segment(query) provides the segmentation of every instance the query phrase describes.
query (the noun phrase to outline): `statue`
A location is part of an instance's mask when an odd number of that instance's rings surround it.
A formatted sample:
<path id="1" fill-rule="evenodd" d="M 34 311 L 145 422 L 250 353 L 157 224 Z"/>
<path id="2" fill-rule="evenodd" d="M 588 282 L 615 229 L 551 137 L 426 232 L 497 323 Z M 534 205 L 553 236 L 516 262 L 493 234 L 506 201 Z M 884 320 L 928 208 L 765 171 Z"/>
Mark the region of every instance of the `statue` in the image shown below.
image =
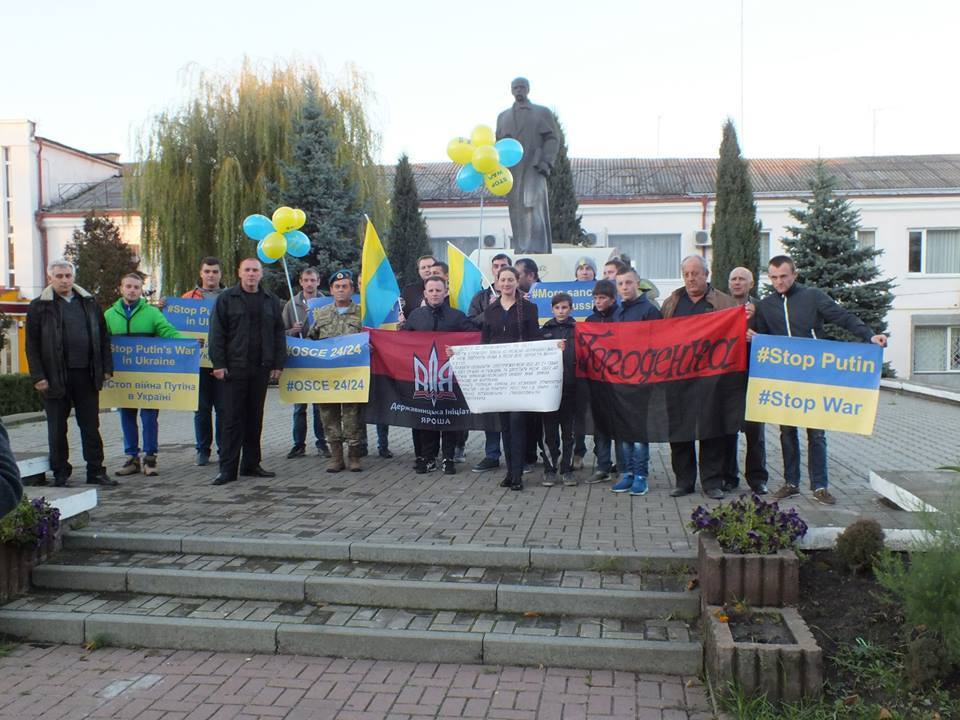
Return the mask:
<path id="1" fill-rule="evenodd" d="M 520 76 L 511 83 L 511 91 L 515 99 L 514 105 L 497 116 L 496 139 L 514 138 L 522 144 L 524 151 L 522 161 L 512 168 L 515 186 L 507 196 L 514 248 L 519 253 L 551 253 L 551 235 L 547 181 L 559 150 L 559 132 L 552 112 L 546 107 L 533 104 L 528 100 L 529 82 Z"/>

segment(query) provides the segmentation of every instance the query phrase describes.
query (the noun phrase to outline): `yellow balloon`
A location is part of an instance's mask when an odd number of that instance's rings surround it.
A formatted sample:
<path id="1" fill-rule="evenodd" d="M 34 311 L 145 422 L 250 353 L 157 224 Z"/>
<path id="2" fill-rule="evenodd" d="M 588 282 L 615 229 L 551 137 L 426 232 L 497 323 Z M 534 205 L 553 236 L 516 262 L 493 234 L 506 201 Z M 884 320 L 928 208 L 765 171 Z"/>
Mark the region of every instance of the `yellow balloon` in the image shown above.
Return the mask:
<path id="1" fill-rule="evenodd" d="M 494 196 L 503 196 L 507 194 L 511 191 L 514 182 L 512 174 L 510 170 L 502 166 L 491 172 L 485 175 L 484 181 L 487 188 Z"/>
<path id="2" fill-rule="evenodd" d="M 295 215 L 295 223 L 292 228 L 294 230 L 299 230 L 305 224 L 306 220 L 306 215 L 304 211 L 300 209 L 294 209 L 293 211 Z"/>
<path id="3" fill-rule="evenodd" d="M 473 130 L 471 136 L 471 141 L 473 145 L 477 147 L 494 145 L 496 141 L 496 137 L 494 131 L 489 126 L 483 125 L 478 125 Z"/>
<path id="4" fill-rule="evenodd" d="M 447 148 L 448 155 L 453 162 L 460 165 L 464 165 L 471 162 L 472 156 L 475 149 L 468 138 L 460 137 L 456 137 L 449 142 Z"/>
<path id="5" fill-rule="evenodd" d="M 291 207 L 283 206 L 276 209 L 272 216 L 272 221 L 276 232 L 281 233 L 287 232 L 295 228 L 296 217 L 295 212 Z"/>
<path id="6" fill-rule="evenodd" d="M 261 248 L 264 255 L 269 258 L 275 260 L 279 259 L 286 253 L 287 247 L 287 241 L 283 234 L 279 232 L 269 233 L 263 240 Z"/>
<path id="7" fill-rule="evenodd" d="M 495 147 L 491 145 L 483 145 L 475 149 L 472 156 L 471 162 L 473 166 L 478 172 L 486 174 L 495 171 L 500 165 L 499 158 L 499 154 Z"/>

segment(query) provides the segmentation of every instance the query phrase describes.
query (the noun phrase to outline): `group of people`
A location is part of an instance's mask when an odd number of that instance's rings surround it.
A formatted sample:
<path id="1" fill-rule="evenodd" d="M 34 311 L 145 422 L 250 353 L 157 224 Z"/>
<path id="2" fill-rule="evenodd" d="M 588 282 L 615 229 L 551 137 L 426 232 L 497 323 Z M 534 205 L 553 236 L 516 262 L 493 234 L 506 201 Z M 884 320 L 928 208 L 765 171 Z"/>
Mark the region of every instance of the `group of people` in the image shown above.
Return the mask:
<path id="1" fill-rule="evenodd" d="M 195 413 L 196 465 L 206 466 L 216 443 L 220 469 L 212 484 L 223 485 L 243 476 L 274 477 L 262 464 L 260 440 L 267 386 L 280 376 L 286 356 L 286 335 L 317 340 L 362 332 L 360 307 L 352 299 L 357 286 L 349 269 L 335 271 L 329 282 L 331 302 L 315 309 L 309 301 L 320 296 L 320 273 L 312 267 L 300 272 L 300 291 L 284 304 L 261 285 L 263 266 L 255 257 L 240 262 L 237 285 L 224 287 L 220 261 L 209 256 L 200 263 L 198 284 L 185 298 L 214 299 L 207 344 L 211 367 L 200 371 L 198 408 Z M 523 476 L 543 457 L 543 486 L 576 485 L 587 454 L 585 422 L 589 400 L 575 374 L 573 299 L 565 292 L 551 297 L 552 317 L 541 328 L 537 308 L 526 296 L 539 278 L 537 263 L 527 257 L 515 261 L 503 252 L 491 258 L 492 286 L 475 294 L 466 313 L 449 306 L 448 266 L 429 255 L 418 259 L 418 279 L 402 288 L 398 330 L 408 332 L 480 332 L 483 343 L 513 343 L 555 338 L 563 348 L 564 379 L 560 407 L 552 413 L 501 412 L 499 432 L 486 431 L 483 458 L 473 466 L 474 473 L 497 469 L 503 454 L 507 472 L 500 486 L 523 490 Z M 121 278 L 120 298 L 103 314 L 92 295 L 75 283 L 73 264 L 59 259 L 48 266 L 49 285 L 30 305 L 27 321 L 27 357 L 36 389 L 44 394 L 51 468 L 56 485 L 66 485 L 71 474 L 66 434 L 71 407 L 80 430 L 88 483 L 105 486 L 118 484 L 106 472 L 99 428 L 99 390 L 113 372 L 109 338 L 114 335 L 179 337 L 160 309 L 143 299 L 143 279 L 134 272 Z M 863 341 L 886 345 L 886 336 L 877 335 L 820 290 L 798 284 L 795 265 L 787 255 L 771 258 L 767 274 L 775 291 L 760 300 L 753 296 L 754 278 L 746 267 L 730 271 L 728 295 L 709 283 L 709 269 L 703 256 L 691 255 L 681 262 L 683 285 L 657 304 L 655 288 L 617 257 L 606 262 L 601 277 L 588 257 L 577 262 L 575 280 L 592 284 L 593 310 L 587 322 L 637 322 L 694 315 L 743 306 L 749 319 L 748 339 L 756 333 L 822 338 L 824 322 L 836 323 Z M 677 498 L 695 491 L 698 474 L 703 494 L 718 500 L 739 486 L 738 434 L 669 444 L 676 484 L 670 495 Z M 328 459 L 327 472 L 361 471 L 361 458 L 368 453 L 360 403 L 323 403 L 311 407 L 317 452 Z M 642 496 L 648 492 L 649 444 L 619 441 L 597 429 L 592 438 L 596 464 L 586 483 L 611 483 L 612 492 Z M 158 410 L 120 409 L 125 458 L 116 475 L 158 474 Z M 441 471 L 452 475 L 464 458 L 465 432 L 414 429 L 415 472 Z M 741 429 L 747 440 L 745 479 L 753 493 L 768 493 L 763 424 L 743 421 Z M 825 505 L 836 502 L 828 489 L 826 433 L 811 429 L 807 430 L 809 475 L 814 498 Z M 773 496 L 783 498 L 799 493 L 800 455 L 797 427 L 780 426 L 785 482 Z M 293 446 L 287 458 L 305 456 L 308 404 L 293 407 Z M 378 453 L 389 459 L 389 427 L 377 425 Z"/>

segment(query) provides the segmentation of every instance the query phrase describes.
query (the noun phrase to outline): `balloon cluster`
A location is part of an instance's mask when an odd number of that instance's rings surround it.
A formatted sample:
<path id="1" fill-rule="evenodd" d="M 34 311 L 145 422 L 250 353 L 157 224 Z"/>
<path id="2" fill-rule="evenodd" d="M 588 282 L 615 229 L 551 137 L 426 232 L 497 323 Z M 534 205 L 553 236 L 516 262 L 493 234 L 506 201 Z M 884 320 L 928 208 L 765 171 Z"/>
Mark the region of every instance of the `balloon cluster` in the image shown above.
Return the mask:
<path id="1" fill-rule="evenodd" d="M 462 166 L 456 177 L 457 186 L 464 192 L 472 192 L 485 184 L 488 190 L 495 196 L 503 196 L 510 192 L 514 183 L 512 173 L 507 169 L 519 163 L 523 155 L 523 146 L 516 140 L 508 137 L 496 142 L 494 131 L 489 126 L 479 125 L 473 129 L 470 138 L 457 137 L 448 142 L 447 153 L 452 161 Z"/>
<path id="2" fill-rule="evenodd" d="M 243 230 L 247 236 L 258 242 L 257 255 L 261 261 L 267 264 L 278 261 L 286 252 L 295 257 L 302 257 L 310 251 L 310 241 L 307 235 L 299 230 L 306 222 L 306 214 L 301 210 L 284 206 L 276 209 L 271 218 L 258 214 L 248 215 L 243 222 Z"/>

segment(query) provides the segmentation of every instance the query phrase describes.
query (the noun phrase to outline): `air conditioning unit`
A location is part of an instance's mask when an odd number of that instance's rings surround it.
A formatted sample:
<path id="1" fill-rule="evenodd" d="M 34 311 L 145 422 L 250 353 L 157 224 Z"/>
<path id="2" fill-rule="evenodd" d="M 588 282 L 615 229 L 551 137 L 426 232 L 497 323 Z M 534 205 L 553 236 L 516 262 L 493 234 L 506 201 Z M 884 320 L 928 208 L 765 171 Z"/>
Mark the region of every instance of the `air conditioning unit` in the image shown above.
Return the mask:
<path id="1" fill-rule="evenodd" d="M 705 230 L 698 230 L 695 234 L 695 245 L 698 247 L 709 247 L 711 244 L 710 234 Z"/>
<path id="2" fill-rule="evenodd" d="M 597 237 L 596 233 L 587 233 L 582 244 L 587 247 L 595 247 L 597 244 Z"/>
<path id="3" fill-rule="evenodd" d="M 495 236 L 490 234 L 483 236 L 483 243 L 484 247 L 488 248 L 492 248 L 497 246 L 497 240 Z"/>

